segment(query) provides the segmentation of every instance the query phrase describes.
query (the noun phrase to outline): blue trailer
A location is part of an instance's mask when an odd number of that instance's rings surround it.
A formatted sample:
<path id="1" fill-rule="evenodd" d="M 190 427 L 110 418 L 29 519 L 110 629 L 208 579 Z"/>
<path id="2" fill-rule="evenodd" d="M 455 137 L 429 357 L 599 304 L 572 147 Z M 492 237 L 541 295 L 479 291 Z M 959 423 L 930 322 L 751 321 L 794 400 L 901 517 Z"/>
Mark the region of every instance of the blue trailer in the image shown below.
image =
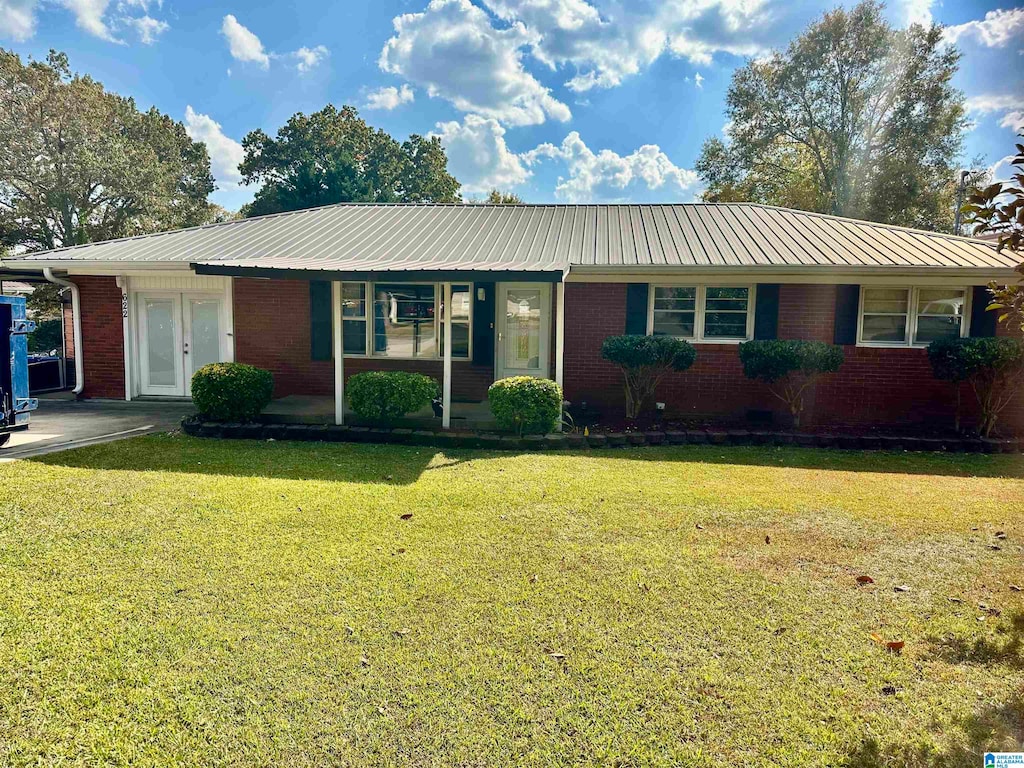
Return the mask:
<path id="1" fill-rule="evenodd" d="M 0 364 L 0 447 L 8 442 L 11 432 L 28 428 L 30 412 L 38 407 L 38 400 L 29 396 L 29 385 L 27 355 L 27 335 L 35 329 L 35 323 L 27 319 L 25 298 L 18 296 L 0 296 L 0 349 L 8 350 L 9 354 L 5 363 Z"/>

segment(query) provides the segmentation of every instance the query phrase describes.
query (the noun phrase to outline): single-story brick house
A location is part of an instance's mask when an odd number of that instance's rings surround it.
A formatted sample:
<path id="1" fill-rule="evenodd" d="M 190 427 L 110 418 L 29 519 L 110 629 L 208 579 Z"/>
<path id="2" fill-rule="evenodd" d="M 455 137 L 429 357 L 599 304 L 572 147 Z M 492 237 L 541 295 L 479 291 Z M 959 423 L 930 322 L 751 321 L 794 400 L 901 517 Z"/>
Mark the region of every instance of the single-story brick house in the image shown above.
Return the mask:
<path id="1" fill-rule="evenodd" d="M 276 395 L 334 396 L 337 422 L 344 421 L 344 379 L 359 371 L 403 369 L 428 373 L 442 382 L 446 403 L 483 401 L 493 380 L 518 373 L 549 377 L 562 383 L 567 399 L 619 419 L 623 405 L 620 373 L 599 356 L 603 338 L 624 333 L 673 334 L 693 341 L 699 356 L 691 370 L 670 376 L 657 395 L 669 415 L 735 422 L 780 409 L 765 387 L 743 377 L 736 344 L 754 338 L 817 339 L 845 346 L 843 369 L 821 381 L 809 411 L 810 423 L 850 426 L 886 426 L 951 420 L 954 399 L 950 384 L 933 379 L 924 348 L 935 337 L 1008 334 L 985 309 L 989 281 L 1011 282 L 1015 260 L 989 242 L 753 204 L 649 205 L 337 205 L 7 258 L 2 267 L 22 274 L 33 269 L 75 285 L 80 323 L 74 342 L 83 398 L 189 397 L 191 372 L 211 361 L 236 360 L 273 371 Z M 1016 403 L 1003 420 L 1016 431 L 1024 428 L 1024 404 Z"/>

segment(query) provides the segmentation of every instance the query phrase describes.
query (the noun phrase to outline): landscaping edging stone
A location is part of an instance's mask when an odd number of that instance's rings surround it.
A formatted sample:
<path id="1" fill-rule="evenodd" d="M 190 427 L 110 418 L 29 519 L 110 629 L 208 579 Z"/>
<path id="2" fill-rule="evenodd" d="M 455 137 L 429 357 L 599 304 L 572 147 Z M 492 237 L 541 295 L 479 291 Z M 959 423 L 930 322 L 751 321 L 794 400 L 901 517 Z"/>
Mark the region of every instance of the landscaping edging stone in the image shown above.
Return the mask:
<path id="1" fill-rule="evenodd" d="M 877 435 L 829 434 L 734 430 L 704 430 L 591 433 L 560 433 L 520 436 L 465 431 L 415 430 L 404 428 L 370 427 L 311 424 L 217 423 L 190 416 L 181 420 L 182 431 L 191 436 L 230 439 L 313 441 L 403 444 L 410 445 L 508 450 L 548 450 L 650 447 L 665 445 L 746 445 L 751 446 L 794 445 L 805 447 L 918 452 L 1016 453 L 1024 452 L 1024 440 L 1016 438 L 945 438 Z"/>

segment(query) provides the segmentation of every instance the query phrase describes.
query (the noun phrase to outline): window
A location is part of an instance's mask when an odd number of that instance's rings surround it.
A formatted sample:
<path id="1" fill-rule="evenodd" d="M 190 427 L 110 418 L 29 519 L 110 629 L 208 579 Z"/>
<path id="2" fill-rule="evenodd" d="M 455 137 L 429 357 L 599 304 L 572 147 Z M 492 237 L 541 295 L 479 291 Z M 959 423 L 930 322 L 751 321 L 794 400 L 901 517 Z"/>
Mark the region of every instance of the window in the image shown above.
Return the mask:
<path id="1" fill-rule="evenodd" d="M 752 288 L 748 286 L 653 286 L 651 292 L 649 330 L 654 335 L 665 335 L 697 341 L 743 341 L 751 338 L 752 324 Z"/>
<path id="2" fill-rule="evenodd" d="M 343 348 L 344 354 L 364 355 L 366 351 L 366 285 L 362 283 L 342 283 Z"/>
<path id="3" fill-rule="evenodd" d="M 343 341 L 345 355 L 365 355 L 399 358 L 440 358 L 443 354 L 443 319 L 439 310 L 444 285 L 431 283 L 379 283 L 345 282 L 342 286 Z M 471 284 L 452 284 L 452 357 L 467 360 L 470 355 L 471 321 L 473 292 Z"/>
<path id="4" fill-rule="evenodd" d="M 470 347 L 470 332 L 472 297 L 471 286 L 453 284 L 451 288 L 451 295 L 452 309 L 451 313 L 452 329 L 452 358 L 468 358 Z M 444 323 L 448 321 L 447 313 L 442 313 L 441 331 L 439 335 L 439 355 L 444 356 Z"/>
<path id="5" fill-rule="evenodd" d="M 966 333 L 967 290 L 963 288 L 917 288 L 863 287 L 862 293 L 860 331 L 859 342 L 866 345 L 891 346 L 924 346 L 937 339 L 960 337 Z"/>
<path id="6" fill-rule="evenodd" d="M 749 300 L 749 287 L 708 287 L 705 294 L 704 337 L 708 339 L 747 339 Z"/>

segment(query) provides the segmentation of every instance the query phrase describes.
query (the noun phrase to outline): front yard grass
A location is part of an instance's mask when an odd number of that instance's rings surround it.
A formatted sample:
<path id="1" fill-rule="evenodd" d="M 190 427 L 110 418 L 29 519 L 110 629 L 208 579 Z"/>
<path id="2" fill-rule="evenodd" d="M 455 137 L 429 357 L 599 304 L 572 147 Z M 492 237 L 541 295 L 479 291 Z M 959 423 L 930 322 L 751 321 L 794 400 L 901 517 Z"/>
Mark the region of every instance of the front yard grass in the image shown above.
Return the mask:
<path id="1" fill-rule="evenodd" d="M 982 750 L 1021 749 L 1024 732 L 1024 596 L 1010 587 L 1024 585 L 1024 459 L 1012 456 L 865 454 L 792 449 L 689 447 L 569 454 L 516 455 L 406 447 L 216 441 L 156 435 L 0 466 L 0 765 L 114 765 L 711 766 L 980 766 Z M 888 641 L 905 641 L 901 654 L 886 651 Z"/>

